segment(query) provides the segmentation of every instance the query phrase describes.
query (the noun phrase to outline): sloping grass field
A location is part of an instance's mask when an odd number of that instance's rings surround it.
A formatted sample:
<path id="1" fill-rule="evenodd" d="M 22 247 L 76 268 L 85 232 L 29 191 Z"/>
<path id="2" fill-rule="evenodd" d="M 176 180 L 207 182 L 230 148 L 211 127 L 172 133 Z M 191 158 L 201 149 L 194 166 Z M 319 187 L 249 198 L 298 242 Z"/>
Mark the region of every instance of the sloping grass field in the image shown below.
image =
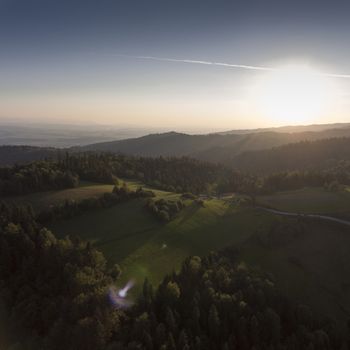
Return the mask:
<path id="1" fill-rule="evenodd" d="M 3 199 L 7 202 L 12 202 L 18 204 L 31 204 L 34 210 L 38 212 L 46 208 L 51 205 L 56 205 L 62 203 L 67 199 L 80 200 L 87 198 L 96 197 L 100 196 L 104 193 L 112 191 L 113 185 L 106 184 L 102 184 L 86 182 L 82 182 L 79 186 L 75 188 L 54 191 L 40 192 L 21 196 L 17 196 L 7 197 Z"/>
<path id="2" fill-rule="evenodd" d="M 298 190 L 279 192 L 274 194 L 257 197 L 257 202 L 260 204 L 284 211 L 303 213 L 308 214 L 308 213 L 327 214 L 343 214 L 350 215 L 350 192 L 349 188 L 333 192 L 328 191 L 322 188 L 306 188 Z"/>
<path id="3" fill-rule="evenodd" d="M 82 238 L 92 241 L 105 255 L 110 263 L 118 263 L 123 269 L 123 280 L 135 279 L 140 285 L 146 276 L 156 285 L 166 274 L 178 269 L 185 258 L 190 255 L 204 255 L 212 251 L 242 242 L 260 227 L 267 225 L 274 219 L 271 215 L 248 209 L 243 210 L 225 201 L 214 199 L 205 201 L 204 208 L 191 201 L 187 201 L 186 206 L 173 221 L 166 223 L 159 222 L 144 206 L 144 200 L 138 199 L 121 204 L 108 209 L 104 209 L 67 220 L 54 223 L 50 228 L 57 234 L 61 236 L 69 235 L 78 235 Z M 170 193 L 166 197 L 172 197 L 175 195 Z"/>
<path id="4" fill-rule="evenodd" d="M 93 197 L 98 197 L 106 193 L 110 193 L 113 189 L 114 185 L 91 182 L 87 182 L 81 181 L 78 187 L 55 191 L 39 192 L 21 196 L 14 196 L 2 198 L 7 202 L 18 204 L 30 204 L 37 213 L 51 206 L 63 203 L 67 200 L 75 200 L 77 201 Z M 159 191 L 144 185 L 140 182 L 131 180 L 121 180 L 121 182 L 125 182 L 131 190 L 134 190 L 141 186 L 145 189 L 151 190 L 155 192 L 157 196 L 161 197 L 169 194 L 169 192 Z"/>

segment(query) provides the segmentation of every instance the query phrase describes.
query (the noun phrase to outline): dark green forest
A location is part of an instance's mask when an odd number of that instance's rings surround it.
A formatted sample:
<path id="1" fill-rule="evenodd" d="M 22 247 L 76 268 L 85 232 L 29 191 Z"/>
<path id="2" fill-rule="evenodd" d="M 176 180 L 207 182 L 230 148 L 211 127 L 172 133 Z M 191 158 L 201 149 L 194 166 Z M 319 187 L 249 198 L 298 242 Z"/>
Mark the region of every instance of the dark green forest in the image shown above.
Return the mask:
<path id="1" fill-rule="evenodd" d="M 232 159 L 232 166 L 240 170 L 259 174 L 268 174 L 276 172 L 291 171 L 298 170 L 302 171 L 309 170 L 317 170 L 338 169 L 339 173 L 345 170 L 349 173 L 350 149 L 350 138 L 331 138 L 314 141 L 305 141 L 297 143 L 293 143 L 270 149 L 266 149 L 255 151 L 248 151 L 236 156 Z"/>
<path id="2" fill-rule="evenodd" d="M 74 187 L 78 186 L 79 180 L 77 174 L 67 169 L 63 169 L 57 162 L 49 161 L 39 161 L 24 165 L 16 165 L 12 167 L 6 167 L 0 168 L 0 194 L 1 196 L 26 194 L 34 192 L 53 190 Z"/>
<path id="3" fill-rule="evenodd" d="M 121 177 L 132 179 L 137 179 L 156 188 L 179 193 L 185 192 L 198 193 L 207 192 L 218 181 L 226 176 L 230 171 L 222 166 L 203 162 L 188 158 L 142 158 L 108 154 L 98 154 L 92 153 L 72 154 L 66 153 L 55 160 L 39 161 L 24 165 L 18 165 L 0 168 L 0 194 L 4 196 L 22 194 L 73 187 L 77 186 L 80 180 L 114 184 Z"/>
<path id="4" fill-rule="evenodd" d="M 272 193 L 278 191 L 302 188 L 307 186 L 314 187 L 328 187 L 332 184 L 349 185 L 350 181 L 349 139 L 332 139 L 320 141 L 293 144 L 270 150 L 242 154 L 239 161 L 240 169 L 231 169 L 222 165 L 204 162 L 185 157 L 179 158 L 167 158 L 163 157 L 153 158 L 136 157 L 103 153 L 69 153 L 61 154 L 55 159 L 43 161 L 38 161 L 27 164 L 0 168 L 0 195 L 5 196 L 75 187 L 79 185 L 79 181 L 91 181 L 114 184 L 119 178 L 136 179 L 147 185 L 163 190 L 180 193 L 207 194 L 218 194 L 228 192 L 236 192 L 248 194 L 255 193 Z M 313 166 L 311 159 L 316 159 L 318 166 Z M 259 169 L 259 164 L 264 164 L 264 170 Z"/>
<path id="5" fill-rule="evenodd" d="M 131 348 L 158 349 L 298 349 L 336 349 L 344 345 L 344 340 L 330 321 L 317 319 L 307 306 L 294 304 L 278 293 L 270 276 L 259 273 L 236 261 L 234 252 L 228 251 L 201 258 L 196 256 L 190 257 L 184 262 L 180 273 L 167 276 L 156 291 L 145 281 L 141 299 L 134 309 L 127 315 L 126 328 L 122 328 L 120 344 L 128 343 L 128 347 L 120 345 L 121 349 Z"/>

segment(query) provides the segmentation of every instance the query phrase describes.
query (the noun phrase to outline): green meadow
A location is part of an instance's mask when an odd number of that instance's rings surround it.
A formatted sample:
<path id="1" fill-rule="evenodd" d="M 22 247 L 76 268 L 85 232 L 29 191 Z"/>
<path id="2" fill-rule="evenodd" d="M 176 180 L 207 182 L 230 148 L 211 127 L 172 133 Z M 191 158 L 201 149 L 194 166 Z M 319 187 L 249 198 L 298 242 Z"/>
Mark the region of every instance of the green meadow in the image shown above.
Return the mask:
<path id="1" fill-rule="evenodd" d="M 49 227 L 59 236 L 72 235 L 77 235 L 84 239 L 92 241 L 105 255 L 110 263 L 118 263 L 123 269 L 123 279 L 135 278 L 140 284 L 146 276 L 156 285 L 164 275 L 178 269 L 185 258 L 190 255 L 204 255 L 212 251 L 243 242 L 260 227 L 269 225 L 272 220 L 272 216 L 252 209 L 240 208 L 231 202 L 215 199 L 205 200 L 204 208 L 192 201 L 186 201 L 186 206 L 175 219 L 168 223 L 160 223 L 144 206 L 144 200 L 134 200 L 109 208 L 87 213 L 69 220 L 57 222 Z M 171 193 L 161 193 L 166 198 L 177 196 Z"/>
<path id="2" fill-rule="evenodd" d="M 322 188 L 305 188 L 299 190 L 279 192 L 271 195 L 259 196 L 257 200 L 259 204 L 271 207 L 275 209 L 286 211 L 304 213 L 335 214 L 350 214 L 350 191 L 348 187 L 335 192 L 328 191 Z"/>
<path id="3" fill-rule="evenodd" d="M 81 181 L 78 187 L 54 191 L 38 192 L 26 195 L 7 197 L 3 198 L 6 202 L 10 202 L 18 204 L 30 204 L 36 212 L 43 210 L 50 206 L 63 203 L 67 200 L 74 200 L 79 201 L 88 198 L 101 196 L 105 193 L 110 193 L 113 189 L 114 185 L 91 182 Z M 125 182 L 131 190 L 134 190 L 141 186 L 146 189 L 154 191 L 158 197 L 169 196 L 169 192 L 154 189 L 144 185 L 140 182 L 135 180 L 126 180 L 122 179 L 120 183 Z M 174 194 L 169 197 L 175 197 L 179 195 Z"/>
<path id="4" fill-rule="evenodd" d="M 66 200 L 76 200 L 78 201 L 87 198 L 96 197 L 100 196 L 104 193 L 112 191 L 113 185 L 88 182 L 82 182 L 79 186 L 75 188 L 53 191 L 41 192 L 20 196 L 15 196 L 4 198 L 7 202 L 12 202 L 18 204 L 31 204 L 34 210 L 38 212 L 46 208 L 51 205 L 56 205 L 62 203 Z"/>

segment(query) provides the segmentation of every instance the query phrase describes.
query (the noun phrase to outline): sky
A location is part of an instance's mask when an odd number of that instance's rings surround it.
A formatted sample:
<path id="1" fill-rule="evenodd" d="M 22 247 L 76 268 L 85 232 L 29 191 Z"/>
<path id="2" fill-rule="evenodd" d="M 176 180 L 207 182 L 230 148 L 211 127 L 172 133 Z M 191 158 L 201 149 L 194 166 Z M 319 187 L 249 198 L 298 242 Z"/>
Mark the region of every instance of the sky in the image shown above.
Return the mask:
<path id="1" fill-rule="evenodd" d="M 170 129 L 205 128 L 216 130 L 277 126 L 287 124 L 350 122 L 350 72 L 349 18 L 350 2 L 339 1 L 227 0 L 171 0 L 0 0 L 0 120 L 13 120 L 110 124 L 146 127 L 165 127 Z M 207 64 L 212 62 L 226 63 L 233 66 Z"/>

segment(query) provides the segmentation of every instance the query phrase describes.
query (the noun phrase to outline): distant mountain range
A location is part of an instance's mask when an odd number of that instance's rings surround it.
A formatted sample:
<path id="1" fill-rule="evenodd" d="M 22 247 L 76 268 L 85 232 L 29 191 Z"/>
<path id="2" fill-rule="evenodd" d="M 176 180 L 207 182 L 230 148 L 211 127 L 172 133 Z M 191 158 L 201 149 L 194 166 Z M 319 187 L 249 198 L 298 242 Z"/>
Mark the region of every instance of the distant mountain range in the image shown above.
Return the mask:
<path id="1" fill-rule="evenodd" d="M 27 162 L 55 156 L 60 152 L 104 151 L 129 155 L 154 157 L 161 156 L 192 157 L 200 160 L 224 164 L 228 166 L 247 171 L 260 172 L 265 172 L 294 169 L 314 163 L 319 159 L 331 158 L 337 159 L 337 151 L 344 159 L 350 159 L 350 154 L 341 152 L 342 147 L 350 147 L 350 123 L 348 124 L 336 124 L 288 127 L 269 129 L 244 130 L 232 131 L 202 135 L 192 135 L 174 132 L 161 133 L 115 141 L 90 144 L 85 146 L 66 148 L 33 147 L 29 146 L 0 146 L 0 165 L 8 165 Z M 334 139 L 339 140 L 346 137 L 345 142 L 327 141 Z M 326 152 L 329 146 L 332 150 L 332 154 Z M 313 143 L 313 141 L 324 140 L 325 142 Z"/>
<path id="2" fill-rule="evenodd" d="M 92 144 L 74 149 L 81 151 L 105 151 L 130 155 L 147 156 L 187 156 L 206 161 L 230 164 L 237 155 L 247 151 L 251 151 L 267 149 L 301 141 L 311 141 L 330 138 L 350 137 L 350 124 L 331 124 L 333 125 L 321 126 L 287 127 L 274 129 L 274 131 L 261 131 L 255 130 L 249 133 L 241 131 L 236 133 L 231 132 L 202 135 L 191 135 L 173 132 L 158 134 L 152 134 L 137 138 Z M 295 130 L 290 132 L 284 130 Z"/>
<path id="3" fill-rule="evenodd" d="M 218 133 L 223 135 L 227 134 L 245 134 L 263 132 L 281 132 L 292 133 L 299 132 L 314 131 L 314 132 L 327 130 L 332 129 L 343 128 L 350 127 L 350 123 L 334 123 L 330 124 L 319 124 L 305 125 L 289 126 L 273 127 L 269 128 L 247 129 L 234 130 L 222 132 Z"/>
<path id="4" fill-rule="evenodd" d="M 55 148 L 42 147 L 22 146 L 0 146 L 0 166 L 4 166 L 16 164 L 21 164 L 39 160 L 42 160 L 46 158 L 53 158 L 57 156 L 59 150 Z"/>
<path id="5" fill-rule="evenodd" d="M 0 145 L 14 145 L 44 147 L 52 147 L 63 148 L 86 145 L 94 143 L 138 137 L 149 133 L 163 131 L 162 129 L 150 128 L 122 127 L 87 124 L 79 125 L 75 124 L 71 125 L 67 124 L 32 123 L 30 124 L 23 122 L 15 121 L 11 123 L 2 121 L 0 124 Z"/>

